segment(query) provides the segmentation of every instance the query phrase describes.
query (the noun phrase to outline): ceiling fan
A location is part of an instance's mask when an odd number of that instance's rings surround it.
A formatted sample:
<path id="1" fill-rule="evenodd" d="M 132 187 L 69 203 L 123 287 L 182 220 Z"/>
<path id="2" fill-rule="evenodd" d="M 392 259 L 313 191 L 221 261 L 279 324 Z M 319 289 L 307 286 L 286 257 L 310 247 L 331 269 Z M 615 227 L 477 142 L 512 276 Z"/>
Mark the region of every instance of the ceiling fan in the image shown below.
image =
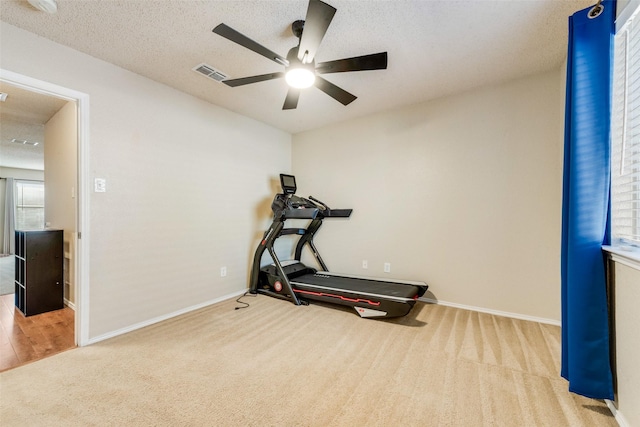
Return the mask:
<path id="1" fill-rule="evenodd" d="M 387 69 L 387 52 L 373 54 L 324 62 L 316 64 L 314 58 L 321 42 L 336 12 L 335 8 L 319 0 L 309 0 L 305 21 L 299 20 L 292 23 L 292 30 L 295 36 L 299 38 L 299 44 L 289 51 L 286 58 L 275 53 L 228 26 L 222 23 L 215 27 L 212 31 L 285 67 L 285 71 L 234 79 L 222 80 L 227 85 L 233 87 L 285 77 L 289 87 L 282 110 L 296 109 L 301 89 L 307 88 L 313 85 L 341 103 L 345 106 L 354 101 L 357 97 L 319 76 L 321 74 L 356 71 Z"/>

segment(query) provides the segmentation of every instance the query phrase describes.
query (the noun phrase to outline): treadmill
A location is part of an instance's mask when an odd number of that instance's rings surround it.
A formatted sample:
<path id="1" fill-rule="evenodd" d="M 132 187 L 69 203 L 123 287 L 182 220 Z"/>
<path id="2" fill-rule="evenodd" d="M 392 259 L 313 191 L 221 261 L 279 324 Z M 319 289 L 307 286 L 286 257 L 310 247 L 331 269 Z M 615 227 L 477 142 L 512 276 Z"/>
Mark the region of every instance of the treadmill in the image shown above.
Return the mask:
<path id="1" fill-rule="evenodd" d="M 294 175 L 279 174 L 283 193 L 276 194 L 272 204 L 274 220 L 255 251 L 250 280 L 250 293 L 255 294 L 259 293 L 290 301 L 296 305 L 308 305 L 308 299 L 353 307 L 361 317 L 372 318 L 386 318 L 399 317 L 407 315 L 416 302 L 426 291 L 428 287 L 424 282 L 380 279 L 351 275 L 337 274 L 330 272 L 314 244 L 313 239 L 325 218 L 349 218 L 353 209 L 333 209 L 314 197 L 305 198 L 294 195 L 297 189 Z M 300 235 L 296 248 L 294 260 L 281 262 L 273 247 L 275 240 L 284 235 Z M 304 246 L 309 247 L 322 270 L 306 266 L 300 261 Z M 306 228 L 284 228 L 285 222 L 291 219 L 303 219 L 310 220 Z M 274 263 L 261 268 L 261 262 L 265 249 L 271 256 Z"/>

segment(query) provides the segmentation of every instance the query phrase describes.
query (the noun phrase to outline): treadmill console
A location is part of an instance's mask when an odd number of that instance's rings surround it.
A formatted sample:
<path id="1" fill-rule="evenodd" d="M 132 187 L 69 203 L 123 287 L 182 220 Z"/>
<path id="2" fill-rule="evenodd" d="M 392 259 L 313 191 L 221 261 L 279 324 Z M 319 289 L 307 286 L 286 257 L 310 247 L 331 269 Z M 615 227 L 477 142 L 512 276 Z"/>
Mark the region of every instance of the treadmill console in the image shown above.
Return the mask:
<path id="1" fill-rule="evenodd" d="M 284 174 L 280 174 L 280 180 L 282 189 L 284 194 L 295 194 L 295 193 L 297 189 L 295 177 L 296 176 Z"/>

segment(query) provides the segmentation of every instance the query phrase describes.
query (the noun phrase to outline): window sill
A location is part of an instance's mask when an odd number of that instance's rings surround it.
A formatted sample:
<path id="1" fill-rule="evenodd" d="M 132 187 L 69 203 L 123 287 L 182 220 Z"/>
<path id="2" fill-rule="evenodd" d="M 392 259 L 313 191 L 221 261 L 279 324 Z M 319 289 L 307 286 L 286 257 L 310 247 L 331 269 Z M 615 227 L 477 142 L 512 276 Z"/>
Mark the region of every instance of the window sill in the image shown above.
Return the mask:
<path id="1" fill-rule="evenodd" d="M 603 251 L 608 252 L 610 255 L 612 260 L 630 267 L 640 271 L 640 250 L 637 249 L 633 250 L 627 249 L 623 249 L 619 247 L 607 246 L 602 246 Z"/>

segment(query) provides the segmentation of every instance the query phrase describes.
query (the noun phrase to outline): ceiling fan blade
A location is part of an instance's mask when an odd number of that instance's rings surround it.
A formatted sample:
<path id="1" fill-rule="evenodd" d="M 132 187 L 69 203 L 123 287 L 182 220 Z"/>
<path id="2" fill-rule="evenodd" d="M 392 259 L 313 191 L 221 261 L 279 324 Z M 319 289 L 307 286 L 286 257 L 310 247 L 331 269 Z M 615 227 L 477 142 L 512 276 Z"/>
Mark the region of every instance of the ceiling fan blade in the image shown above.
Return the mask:
<path id="1" fill-rule="evenodd" d="M 213 32 L 263 56 L 282 65 L 289 66 L 287 59 L 277 54 L 228 26 L 222 23 L 221 23 L 212 30 Z"/>
<path id="2" fill-rule="evenodd" d="M 283 107 L 283 110 L 286 110 L 295 109 L 297 106 L 300 93 L 300 90 L 295 88 L 289 88 Z"/>
<path id="3" fill-rule="evenodd" d="M 358 97 L 342 89 L 319 76 L 316 75 L 315 86 L 345 106 L 354 101 Z"/>
<path id="4" fill-rule="evenodd" d="M 312 61 L 321 42 L 331 22 L 336 11 L 335 8 L 319 0 L 310 0 L 298 51 L 298 59 L 303 60 L 306 51 L 307 57 L 306 62 L 308 63 Z"/>
<path id="5" fill-rule="evenodd" d="M 283 72 L 275 72 L 277 73 L 272 73 L 241 78 L 224 80 L 221 82 L 229 86 L 234 87 L 255 83 L 284 77 L 285 73 Z"/>
<path id="6" fill-rule="evenodd" d="M 320 63 L 316 65 L 316 72 L 321 74 L 356 71 L 374 70 L 387 69 L 387 52 L 379 53 L 343 59 Z"/>

